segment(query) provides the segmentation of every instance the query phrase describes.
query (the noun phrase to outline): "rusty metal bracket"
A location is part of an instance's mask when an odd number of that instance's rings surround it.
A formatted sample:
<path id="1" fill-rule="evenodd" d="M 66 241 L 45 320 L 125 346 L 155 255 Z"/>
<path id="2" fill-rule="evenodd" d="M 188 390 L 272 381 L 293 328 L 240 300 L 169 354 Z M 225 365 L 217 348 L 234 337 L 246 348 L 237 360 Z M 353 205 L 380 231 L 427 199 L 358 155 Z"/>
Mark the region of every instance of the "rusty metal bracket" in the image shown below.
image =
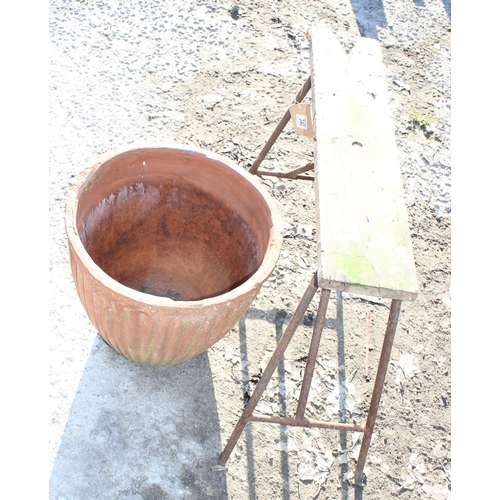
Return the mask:
<path id="1" fill-rule="evenodd" d="M 290 112 L 288 108 L 281 120 L 263 148 L 255 161 L 249 170 L 249 173 L 259 175 L 265 175 L 295 179 L 306 180 L 314 180 L 313 177 L 303 176 L 297 175 L 306 171 L 311 170 L 311 167 L 304 170 L 309 164 L 304 167 L 295 170 L 286 174 L 282 174 L 260 170 L 259 167 L 291 118 Z M 311 88 L 311 77 L 310 75 L 295 98 L 294 103 L 301 103 Z M 294 175 L 291 178 L 290 175 Z"/>
<path id="2" fill-rule="evenodd" d="M 257 175 L 263 175 L 296 180 L 309 180 L 314 181 L 314 177 L 310 176 L 300 175 L 301 174 L 309 171 L 314 169 L 314 163 L 312 162 L 304 166 L 298 168 L 286 173 L 274 172 L 270 171 L 266 171 L 258 169 L 255 173 Z"/>
<path id="3" fill-rule="evenodd" d="M 365 425 L 328 422 L 309 419 L 304 416 L 317 358 L 318 351 L 327 311 L 331 290 L 321 287 L 321 295 L 313 331 L 299 398 L 296 411 L 294 416 L 266 416 L 253 413 L 267 386 L 305 314 L 318 288 L 317 272 L 312 278 L 292 317 L 255 389 L 218 460 L 220 466 L 225 466 L 247 423 L 252 422 L 269 423 L 307 428 L 321 428 L 340 431 L 355 432 L 363 432 L 363 437 L 357 463 L 355 479 L 356 485 L 361 486 L 363 479 L 363 472 L 375 424 L 384 383 L 388 368 L 402 301 L 394 298 L 392 301 L 370 405 Z"/>

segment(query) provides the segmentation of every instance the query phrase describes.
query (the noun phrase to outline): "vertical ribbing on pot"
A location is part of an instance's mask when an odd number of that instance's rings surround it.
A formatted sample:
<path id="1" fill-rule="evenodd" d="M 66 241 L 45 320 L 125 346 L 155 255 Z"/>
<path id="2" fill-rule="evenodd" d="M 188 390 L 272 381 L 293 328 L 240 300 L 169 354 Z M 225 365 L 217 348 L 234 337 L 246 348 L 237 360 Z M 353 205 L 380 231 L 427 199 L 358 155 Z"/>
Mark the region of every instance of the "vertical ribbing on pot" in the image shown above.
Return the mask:
<path id="1" fill-rule="evenodd" d="M 158 146 L 111 153 L 82 172 L 69 192 L 66 213 L 66 224 L 73 274 L 79 297 L 89 317 L 103 339 L 114 349 L 128 359 L 140 364 L 159 366 L 179 363 L 205 351 L 226 334 L 243 315 L 273 270 L 280 253 L 282 238 L 281 218 L 273 200 L 255 177 L 213 153 Z"/>

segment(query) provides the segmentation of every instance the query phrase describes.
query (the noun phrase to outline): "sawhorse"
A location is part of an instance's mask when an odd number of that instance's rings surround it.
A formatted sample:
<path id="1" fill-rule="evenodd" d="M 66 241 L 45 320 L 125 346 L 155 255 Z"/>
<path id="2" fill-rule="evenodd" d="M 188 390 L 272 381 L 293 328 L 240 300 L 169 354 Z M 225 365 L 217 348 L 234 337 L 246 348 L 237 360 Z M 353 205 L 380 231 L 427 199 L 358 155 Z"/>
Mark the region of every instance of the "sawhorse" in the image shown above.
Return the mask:
<path id="1" fill-rule="evenodd" d="M 335 36 L 327 28 L 319 27 L 311 32 L 311 75 L 295 100 L 300 103 L 311 87 L 314 120 L 315 158 L 314 164 L 318 245 L 317 258 L 318 268 L 291 319 L 224 449 L 219 457 L 219 463 L 224 466 L 247 423 L 252 421 L 310 428 L 314 427 L 363 433 L 356 469 L 356 485 L 362 485 L 364 468 L 371 440 L 398 322 L 402 301 L 416 299 L 418 287 L 392 121 L 390 115 L 384 69 L 380 47 L 376 40 L 361 39 L 348 57 Z M 365 425 L 325 422 L 307 419 L 305 412 L 331 290 L 392 299 L 389 316 L 367 418 Z M 264 416 L 253 413 L 318 288 L 321 294 L 295 416 Z M 259 170 L 260 164 L 290 119 L 288 111 L 249 171 L 259 175 L 276 175 L 288 178 L 312 178 L 301 174 L 312 168 L 308 165 L 283 175 Z"/>

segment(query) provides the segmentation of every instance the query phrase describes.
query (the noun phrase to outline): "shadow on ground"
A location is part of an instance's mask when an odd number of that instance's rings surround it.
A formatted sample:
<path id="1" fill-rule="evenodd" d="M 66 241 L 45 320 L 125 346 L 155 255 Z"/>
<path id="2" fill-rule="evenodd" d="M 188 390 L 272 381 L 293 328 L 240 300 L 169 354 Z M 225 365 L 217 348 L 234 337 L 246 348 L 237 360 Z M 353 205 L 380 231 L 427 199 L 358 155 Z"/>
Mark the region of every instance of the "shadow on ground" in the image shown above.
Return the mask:
<path id="1" fill-rule="evenodd" d="M 382 0 L 374 0 L 367 2 L 364 0 L 351 0 L 351 6 L 355 15 L 358 28 L 360 35 L 367 38 L 378 39 L 378 28 L 387 27 L 387 20 Z M 449 19 L 451 20 L 451 0 L 442 0 L 443 6 Z M 414 0 L 415 6 L 424 7 L 426 6 L 425 0 Z"/>
<path id="2" fill-rule="evenodd" d="M 444 7 L 448 17 L 451 21 L 451 0 L 442 0 L 443 4 Z"/>
<path id="3" fill-rule="evenodd" d="M 370 2 L 367 2 L 363 0 L 351 0 L 351 5 L 356 18 L 359 32 L 362 37 L 378 39 L 378 27 L 385 27 L 388 25 L 382 0 L 374 0 Z"/>
<path id="4" fill-rule="evenodd" d="M 211 470 L 216 463 L 221 448 L 219 422 L 208 356 L 204 353 L 191 360 L 174 367 L 156 368 L 138 366 L 122 358 L 97 337 L 84 370 L 75 397 L 50 479 L 50 498 L 117 500 L 177 500 L 186 498 L 227 499 L 225 475 Z"/>

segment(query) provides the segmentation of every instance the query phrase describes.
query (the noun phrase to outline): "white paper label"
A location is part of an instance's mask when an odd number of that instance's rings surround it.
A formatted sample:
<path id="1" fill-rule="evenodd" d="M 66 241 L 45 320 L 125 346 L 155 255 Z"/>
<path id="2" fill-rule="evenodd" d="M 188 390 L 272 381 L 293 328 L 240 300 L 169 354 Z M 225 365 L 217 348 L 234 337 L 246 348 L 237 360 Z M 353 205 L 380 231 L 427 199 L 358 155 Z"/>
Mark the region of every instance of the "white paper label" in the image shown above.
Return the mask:
<path id="1" fill-rule="evenodd" d="M 299 135 L 310 137 L 313 137 L 313 132 L 312 128 L 311 115 L 310 107 L 305 104 L 293 104 L 289 109 L 291 116 L 292 120 L 292 124 L 296 133 Z"/>

